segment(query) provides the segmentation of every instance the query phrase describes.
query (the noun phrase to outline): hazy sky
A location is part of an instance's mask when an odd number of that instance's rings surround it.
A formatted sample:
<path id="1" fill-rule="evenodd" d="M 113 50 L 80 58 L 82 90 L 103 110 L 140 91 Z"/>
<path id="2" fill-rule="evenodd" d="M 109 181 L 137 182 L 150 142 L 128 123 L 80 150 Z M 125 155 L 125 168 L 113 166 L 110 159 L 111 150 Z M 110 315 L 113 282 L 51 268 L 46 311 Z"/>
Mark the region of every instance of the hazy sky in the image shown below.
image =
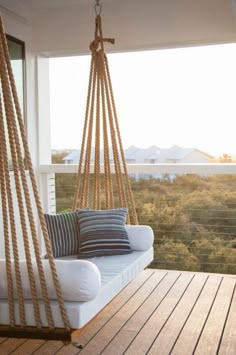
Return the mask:
<path id="1" fill-rule="evenodd" d="M 108 56 L 124 148 L 133 145 L 144 147 L 155 145 L 164 148 L 175 144 L 188 148 L 197 148 L 215 155 L 220 155 L 224 153 L 236 154 L 236 44 L 223 45 L 141 52 L 132 53 L 112 54 Z M 80 148 L 86 100 L 90 57 L 85 57 L 60 58 L 50 59 L 51 135 L 52 148 Z"/>

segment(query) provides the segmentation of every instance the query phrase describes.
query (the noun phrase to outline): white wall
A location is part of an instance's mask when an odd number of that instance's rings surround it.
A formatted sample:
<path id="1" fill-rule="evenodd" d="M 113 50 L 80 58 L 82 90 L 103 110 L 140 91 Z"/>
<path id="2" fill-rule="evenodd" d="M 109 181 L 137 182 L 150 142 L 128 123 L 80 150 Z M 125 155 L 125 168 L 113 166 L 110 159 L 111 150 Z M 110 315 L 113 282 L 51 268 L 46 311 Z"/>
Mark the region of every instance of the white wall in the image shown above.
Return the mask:
<path id="1" fill-rule="evenodd" d="M 206 154 L 199 152 L 201 151 L 195 150 L 193 151 L 181 160 L 181 163 L 208 163 L 210 160 L 210 156 L 209 158 Z"/>

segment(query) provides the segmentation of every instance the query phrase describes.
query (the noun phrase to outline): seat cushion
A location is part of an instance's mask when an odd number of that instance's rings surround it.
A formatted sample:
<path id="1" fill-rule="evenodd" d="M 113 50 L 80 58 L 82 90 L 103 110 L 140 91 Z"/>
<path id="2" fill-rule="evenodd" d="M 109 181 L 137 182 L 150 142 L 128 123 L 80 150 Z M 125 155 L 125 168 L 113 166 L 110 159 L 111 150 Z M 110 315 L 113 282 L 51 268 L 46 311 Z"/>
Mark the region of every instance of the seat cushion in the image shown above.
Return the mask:
<path id="1" fill-rule="evenodd" d="M 124 255 L 101 257 L 88 259 L 98 267 L 102 278 L 102 283 L 97 295 L 95 298 L 87 302 L 65 301 L 66 308 L 71 324 L 72 328 L 81 328 L 89 321 L 107 304 L 141 271 L 153 260 L 153 248 L 151 248 L 146 251 L 135 251 L 130 254 Z M 9 324 L 9 307 L 6 299 L 0 299 L 0 324 Z M 63 327 L 63 323 L 61 319 L 59 306 L 57 301 L 51 300 L 50 304 L 52 308 L 53 316 L 56 327 Z M 34 313 L 32 301 L 28 300 L 25 304 L 27 321 L 27 325 L 35 325 Z M 42 301 L 40 307 L 42 318 L 42 324 L 47 326 L 47 320 Z M 18 304 L 16 300 L 15 304 L 16 310 L 16 323 L 20 324 L 18 308 Z M 71 268 L 70 261 L 73 257 L 69 256 L 67 257 L 63 257 L 64 262 Z"/>

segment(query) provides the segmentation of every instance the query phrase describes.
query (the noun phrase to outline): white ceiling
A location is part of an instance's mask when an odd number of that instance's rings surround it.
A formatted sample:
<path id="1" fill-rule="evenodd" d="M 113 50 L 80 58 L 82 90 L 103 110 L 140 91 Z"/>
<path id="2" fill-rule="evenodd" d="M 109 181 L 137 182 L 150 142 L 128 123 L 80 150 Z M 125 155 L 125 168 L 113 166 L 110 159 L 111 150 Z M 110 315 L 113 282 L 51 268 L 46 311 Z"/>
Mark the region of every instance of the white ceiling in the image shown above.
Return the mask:
<path id="1" fill-rule="evenodd" d="M 93 4 L 93 2 L 89 0 L 19 0 L 19 2 L 25 5 L 30 7 L 31 9 L 35 9 L 53 7 L 64 6 L 79 5 L 88 3 Z M 108 1 L 113 1 L 111 0 L 103 0 L 105 1 L 101 1 L 104 3 Z"/>
<path id="2" fill-rule="evenodd" d="M 108 51 L 123 51 L 177 47 L 232 42 L 236 42 L 236 0 L 101 0 L 104 32 L 107 37 L 116 37 L 116 44 L 112 49 L 109 45 Z M 14 0 L 28 8 L 32 16 L 33 41 L 36 50 L 51 55 L 63 55 L 88 52 L 88 46 L 93 37 L 94 25 L 94 0 Z"/>

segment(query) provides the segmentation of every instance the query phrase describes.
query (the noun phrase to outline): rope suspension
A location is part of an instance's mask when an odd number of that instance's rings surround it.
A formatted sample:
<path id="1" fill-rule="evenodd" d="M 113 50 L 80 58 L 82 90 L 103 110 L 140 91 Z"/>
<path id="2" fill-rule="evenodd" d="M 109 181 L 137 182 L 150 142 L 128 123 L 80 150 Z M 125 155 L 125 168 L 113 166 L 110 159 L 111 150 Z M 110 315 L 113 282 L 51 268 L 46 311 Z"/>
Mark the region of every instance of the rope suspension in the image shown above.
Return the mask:
<path id="1" fill-rule="evenodd" d="M 127 219 L 127 223 L 138 224 L 138 220 L 133 196 L 130 183 L 118 122 L 118 118 L 116 109 L 107 57 L 104 50 L 104 42 L 114 44 L 114 39 L 103 37 L 101 21 L 101 8 L 100 1 L 97 0 L 95 6 L 96 19 L 95 20 L 95 39 L 90 43 L 91 57 L 90 73 L 85 118 L 77 177 L 73 205 L 71 209 L 92 207 L 94 209 L 122 207 L 127 207 L 129 211 Z M 112 174 L 114 166 L 115 176 Z M 90 169 L 93 164 L 93 170 Z"/>
<path id="2" fill-rule="evenodd" d="M 8 48 L 2 21 L 0 16 L 0 132 L 0 192 L 4 238 L 6 270 L 7 277 L 10 333 L 7 328 L 0 327 L 0 335 L 17 336 L 16 331 L 26 330 L 27 325 L 25 308 L 25 301 L 22 289 L 22 278 L 20 265 L 19 248 L 20 240 L 23 239 L 23 244 L 28 273 L 29 282 L 32 298 L 34 318 L 38 337 L 41 330 L 45 329 L 42 324 L 40 306 L 43 302 L 49 330 L 54 332 L 55 328 L 48 293 L 42 261 L 37 229 L 36 218 L 39 220 L 41 232 L 47 253 L 61 316 L 66 332 L 70 332 L 70 324 L 67 316 L 51 248 L 38 191 L 24 125 L 12 70 Z M 37 276 L 39 278 L 42 297 L 42 301 L 39 298 L 36 283 Z M 8 147 L 10 147 L 13 173 L 9 170 L 8 153 Z M 21 228 L 20 232 L 16 227 L 16 222 L 19 218 Z M 38 276 L 34 272 L 33 263 L 36 263 Z M 14 294 L 14 278 L 16 282 L 16 294 Z M 29 171 L 26 174 L 25 165 Z"/>

